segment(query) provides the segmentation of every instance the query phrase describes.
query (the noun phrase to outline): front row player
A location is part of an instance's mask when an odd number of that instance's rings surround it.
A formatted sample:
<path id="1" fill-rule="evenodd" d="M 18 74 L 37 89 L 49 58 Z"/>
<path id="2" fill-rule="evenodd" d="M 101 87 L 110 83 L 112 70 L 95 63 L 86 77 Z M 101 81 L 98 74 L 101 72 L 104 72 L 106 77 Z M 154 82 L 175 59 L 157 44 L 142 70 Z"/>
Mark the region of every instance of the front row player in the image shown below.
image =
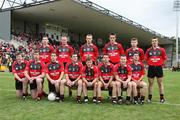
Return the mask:
<path id="1" fill-rule="evenodd" d="M 76 97 L 77 103 L 80 103 L 81 101 L 82 85 L 82 81 L 81 74 L 83 66 L 81 62 L 78 61 L 78 55 L 76 54 L 72 54 L 71 60 L 72 60 L 71 62 L 67 63 L 65 68 L 66 80 L 66 85 L 70 87 L 70 88 L 75 87 L 77 87 L 77 99 Z"/>
<path id="2" fill-rule="evenodd" d="M 144 101 L 147 89 L 147 85 L 143 80 L 145 74 L 145 70 L 144 66 L 142 62 L 139 62 L 139 54 L 137 53 L 135 53 L 133 57 L 133 61 L 131 65 L 130 64 L 132 71 L 132 84 L 134 100 L 134 104 L 137 104 L 138 102 L 137 89 L 140 89 L 140 104 L 144 104 Z"/>
<path id="3" fill-rule="evenodd" d="M 114 78 L 113 71 L 113 67 L 114 67 L 112 63 L 109 62 L 109 56 L 108 54 L 104 54 L 103 57 L 103 61 L 100 65 L 99 63 L 98 69 L 99 67 L 99 79 L 100 81 L 98 83 L 97 93 L 98 95 L 98 99 L 97 103 L 101 103 L 102 102 L 101 95 L 101 89 L 104 88 L 105 90 L 110 89 L 112 89 L 112 103 L 117 103 L 116 100 L 116 84 L 113 78 Z"/>
<path id="4" fill-rule="evenodd" d="M 82 71 L 83 87 L 84 101 L 86 104 L 89 100 L 88 97 L 88 93 L 87 89 L 89 88 L 93 88 L 93 102 L 96 102 L 97 98 L 97 89 L 98 73 L 98 68 L 94 65 L 93 64 L 93 59 L 90 58 L 92 57 L 87 57 L 86 60 L 86 66 L 84 66 Z"/>
<path id="5" fill-rule="evenodd" d="M 126 63 L 127 61 L 127 59 L 125 55 L 121 55 L 120 58 L 120 63 L 115 65 L 114 70 L 114 75 L 115 75 L 117 91 L 116 91 L 118 99 L 117 99 L 118 104 L 122 104 L 123 103 L 123 99 L 121 95 L 122 91 L 125 90 L 127 91 L 126 102 L 126 104 L 130 104 L 130 99 L 132 91 L 132 84 L 131 80 L 132 72 L 131 67 Z"/>
<path id="6" fill-rule="evenodd" d="M 51 60 L 46 66 L 46 77 L 48 81 L 49 92 L 52 92 L 56 94 L 56 101 L 63 100 L 63 97 L 60 96 L 60 83 L 63 77 L 64 73 L 63 70 L 64 72 L 64 68 L 63 64 L 58 61 L 57 62 L 57 58 L 56 53 L 51 53 Z"/>
<path id="7" fill-rule="evenodd" d="M 28 82 L 28 81 L 25 76 L 24 73 L 27 63 L 27 61 L 24 61 L 22 57 L 21 53 L 17 53 L 19 54 L 16 54 L 16 58 L 17 60 L 13 63 L 12 70 L 15 80 L 16 94 L 17 97 L 23 97 L 24 100 L 28 94 L 27 90 Z"/>
<path id="8" fill-rule="evenodd" d="M 44 63 L 40 61 L 39 56 L 39 52 L 37 51 L 35 51 L 33 57 L 35 58 L 27 64 L 25 71 L 25 75 L 27 79 L 28 79 L 30 83 L 30 87 L 32 98 L 37 100 L 41 100 L 41 99 L 43 95 L 43 85 L 44 79 L 43 79 L 45 75 L 45 65 Z"/>

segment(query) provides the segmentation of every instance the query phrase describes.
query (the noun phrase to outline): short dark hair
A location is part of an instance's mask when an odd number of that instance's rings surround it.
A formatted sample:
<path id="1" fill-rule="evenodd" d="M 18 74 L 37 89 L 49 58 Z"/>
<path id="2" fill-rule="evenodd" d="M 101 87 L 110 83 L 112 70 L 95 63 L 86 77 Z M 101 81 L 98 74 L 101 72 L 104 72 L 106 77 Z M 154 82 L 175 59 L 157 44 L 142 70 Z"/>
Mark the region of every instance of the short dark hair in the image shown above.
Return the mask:
<path id="1" fill-rule="evenodd" d="M 153 35 L 152 39 L 158 39 L 158 37 L 154 36 Z"/>
<path id="2" fill-rule="evenodd" d="M 132 40 L 130 41 L 138 41 L 138 39 L 134 37 L 130 39 Z"/>
<path id="3" fill-rule="evenodd" d="M 125 54 L 121 54 L 120 57 L 126 57 L 126 55 Z"/>
<path id="4" fill-rule="evenodd" d="M 116 36 L 116 34 L 114 33 L 109 33 L 109 36 L 114 35 L 112 36 Z"/>

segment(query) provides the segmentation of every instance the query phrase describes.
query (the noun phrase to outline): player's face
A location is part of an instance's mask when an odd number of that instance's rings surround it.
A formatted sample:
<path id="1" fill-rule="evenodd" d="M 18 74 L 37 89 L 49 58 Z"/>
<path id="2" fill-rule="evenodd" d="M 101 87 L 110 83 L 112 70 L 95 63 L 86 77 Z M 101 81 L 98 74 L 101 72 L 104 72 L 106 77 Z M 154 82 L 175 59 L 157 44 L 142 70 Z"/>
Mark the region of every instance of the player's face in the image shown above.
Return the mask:
<path id="1" fill-rule="evenodd" d="M 43 45 L 47 45 L 48 43 L 48 38 L 47 37 L 43 37 L 42 42 Z"/>
<path id="2" fill-rule="evenodd" d="M 138 43 L 137 41 L 131 41 L 131 46 L 133 47 L 137 47 Z"/>
<path id="3" fill-rule="evenodd" d="M 109 38 L 110 42 L 113 43 L 116 41 L 116 35 L 110 35 Z"/>
<path id="4" fill-rule="evenodd" d="M 138 54 L 134 54 L 133 58 L 135 62 L 136 61 L 139 61 L 139 55 Z"/>
<path id="5" fill-rule="evenodd" d="M 104 62 L 107 63 L 109 62 L 109 56 L 108 55 L 104 55 L 103 58 Z"/>
<path id="6" fill-rule="evenodd" d="M 17 58 L 18 63 L 19 62 L 23 60 L 22 55 L 18 55 Z"/>
<path id="7" fill-rule="evenodd" d="M 73 55 L 72 56 L 72 61 L 76 62 L 78 60 L 78 56 L 75 54 Z"/>
<path id="8" fill-rule="evenodd" d="M 53 62 L 56 61 L 57 57 L 56 54 L 51 54 L 51 59 Z"/>
<path id="9" fill-rule="evenodd" d="M 35 60 L 39 60 L 39 53 L 34 53 L 34 58 Z"/>
<path id="10" fill-rule="evenodd" d="M 92 61 L 91 59 L 90 61 L 86 61 L 86 63 L 87 67 L 91 67 L 93 62 Z"/>
<path id="11" fill-rule="evenodd" d="M 68 40 L 67 37 L 62 37 L 61 40 L 62 44 L 65 45 L 66 45 Z"/>
<path id="12" fill-rule="evenodd" d="M 87 44 L 91 44 L 93 39 L 92 36 L 86 36 L 86 40 Z"/>
<path id="13" fill-rule="evenodd" d="M 120 60 L 121 64 L 125 65 L 127 60 L 126 57 L 127 56 L 121 56 Z"/>
<path id="14" fill-rule="evenodd" d="M 152 46 L 156 47 L 157 45 L 158 47 L 158 39 L 152 39 Z"/>

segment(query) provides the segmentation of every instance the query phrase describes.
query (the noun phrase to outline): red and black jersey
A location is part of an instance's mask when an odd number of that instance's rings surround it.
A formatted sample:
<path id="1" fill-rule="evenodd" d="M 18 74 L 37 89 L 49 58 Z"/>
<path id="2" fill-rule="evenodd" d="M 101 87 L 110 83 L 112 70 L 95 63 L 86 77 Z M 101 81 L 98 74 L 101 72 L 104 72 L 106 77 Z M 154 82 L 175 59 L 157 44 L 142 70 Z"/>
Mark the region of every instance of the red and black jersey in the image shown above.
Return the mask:
<path id="1" fill-rule="evenodd" d="M 87 60 L 85 59 L 89 56 L 92 57 L 92 60 L 95 61 L 97 60 L 98 54 L 98 48 L 93 44 L 89 45 L 85 44 L 82 46 L 81 45 L 80 52 L 81 59 L 83 62 Z"/>
<path id="2" fill-rule="evenodd" d="M 155 66 L 162 66 L 163 65 L 165 60 L 167 60 L 167 56 L 164 48 L 160 47 L 155 48 L 155 49 L 151 47 L 152 48 L 149 48 L 146 52 L 146 58 L 148 65 Z"/>
<path id="3" fill-rule="evenodd" d="M 46 66 L 46 74 L 48 74 L 50 78 L 54 80 L 58 80 L 61 74 L 61 72 L 65 71 L 64 70 L 64 68 L 63 64 L 57 61 L 55 62 L 49 62 Z"/>
<path id="4" fill-rule="evenodd" d="M 28 63 L 28 62 L 24 60 L 19 63 L 16 61 L 13 63 L 12 68 L 12 72 L 17 74 L 20 78 L 25 78 L 24 72 L 26 67 Z"/>
<path id="5" fill-rule="evenodd" d="M 90 67 L 84 66 L 82 72 L 82 77 L 86 79 L 86 80 L 91 82 L 96 78 L 98 77 L 98 68 L 97 67 L 93 65 L 93 66 L 89 68 Z"/>
<path id="6" fill-rule="evenodd" d="M 70 45 L 66 45 L 64 46 L 63 45 L 59 46 L 56 50 L 56 53 L 58 57 L 58 60 L 64 63 L 65 61 L 66 63 L 71 61 L 71 55 L 72 55 L 74 51 L 72 47 Z"/>
<path id="7" fill-rule="evenodd" d="M 118 75 L 120 79 L 126 81 L 128 77 L 128 76 L 132 76 L 132 71 L 130 66 L 129 65 L 125 65 L 123 66 L 119 63 L 115 65 L 114 69 L 114 73 Z"/>
<path id="8" fill-rule="evenodd" d="M 41 46 L 39 49 L 40 55 L 40 60 L 45 63 L 46 63 L 50 62 L 51 58 L 52 57 L 50 57 L 52 52 L 54 52 L 54 48 L 51 46 L 49 45 L 45 47 Z"/>
<path id="9" fill-rule="evenodd" d="M 138 64 L 132 63 L 130 64 L 132 71 L 132 77 L 133 79 L 138 80 L 144 75 L 145 75 L 145 70 L 144 66 L 142 62 L 138 62 Z"/>
<path id="10" fill-rule="evenodd" d="M 144 53 L 143 49 L 139 48 L 138 48 L 134 50 L 132 49 L 134 48 L 130 48 L 126 50 L 127 63 L 129 63 L 133 62 L 133 57 L 135 53 L 138 53 L 139 55 L 139 60 L 141 63 L 144 59 Z"/>
<path id="11" fill-rule="evenodd" d="M 106 44 L 104 48 L 104 52 L 103 50 L 104 54 L 108 54 L 110 59 L 110 60 L 113 64 L 116 63 L 120 62 L 120 55 L 123 54 L 124 54 L 124 50 L 121 44 L 120 43 L 116 43 L 112 45 L 110 42 Z"/>
<path id="12" fill-rule="evenodd" d="M 69 63 L 66 65 L 65 72 L 69 77 L 70 79 L 74 79 L 73 80 L 78 78 L 82 73 L 83 66 L 81 62 L 74 63 L 72 62 L 70 63 Z"/>
<path id="13" fill-rule="evenodd" d="M 29 76 L 32 77 L 36 77 L 40 75 L 44 72 L 45 72 L 45 64 L 44 63 L 40 61 L 36 62 L 33 60 L 29 62 L 26 67 L 26 71 L 28 71 Z"/>
<path id="14" fill-rule="evenodd" d="M 114 65 L 110 63 L 108 64 L 110 65 L 107 65 L 102 63 L 98 65 L 99 74 L 102 78 L 104 81 L 108 81 L 111 79 L 109 78 L 113 76 L 113 71 Z"/>

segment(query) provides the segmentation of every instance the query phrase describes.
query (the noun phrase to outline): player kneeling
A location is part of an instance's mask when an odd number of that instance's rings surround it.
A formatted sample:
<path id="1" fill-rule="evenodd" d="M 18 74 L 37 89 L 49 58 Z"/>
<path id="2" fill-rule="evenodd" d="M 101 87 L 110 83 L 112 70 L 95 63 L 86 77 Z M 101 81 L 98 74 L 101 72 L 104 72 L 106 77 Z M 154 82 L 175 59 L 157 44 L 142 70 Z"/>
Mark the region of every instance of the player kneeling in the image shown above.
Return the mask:
<path id="1" fill-rule="evenodd" d="M 51 60 L 46 66 L 46 75 L 48 82 L 49 91 L 50 93 L 52 92 L 56 94 L 56 101 L 63 100 L 63 99 L 60 95 L 60 82 L 64 74 L 63 70 L 64 72 L 64 69 L 63 64 L 58 61 L 57 62 L 57 58 L 56 53 L 51 53 Z"/>
<path id="2" fill-rule="evenodd" d="M 134 104 L 137 104 L 138 102 L 137 89 L 140 89 L 140 97 L 141 95 L 139 103 L 142 104 L 144 104 L 144 101 L 147 89 L 147 85 L 143 80 L 145 72 L 145 70 L 144 66 L 142 62 L 139 62 L 139 54 L 137 53 L 135 53 L 133 57 L 133 61 L 130 66 L 131 66 L 132 70 L 132 82 L 131 80 L 133 88 Z"/>
<path id="3" fill-rule="evenodd" d="M 101 89 L 104 88 L 105 90 L 113 88 L 112 89 L 112 103 L 117 103 L 116 98 L 116 85 L 115 81 L 113 81 L 114 76 L 113 73 L 113 66 L 114 68 L 113 63 L 112 65 L 109 61 L 109 57 L 106 53 L 104 56 L 103 54 L 103 62 L 98 66 L 100 78 L 99 77 L 100 81 L 98 83 L 97 93 L 98 95 L 98 99 L 97 103 L 101 103 L 102 102 L 101 93 Z"/>
<path id="4" fill-rule="evenodd" d="M 78 61 L 78 56 L 77 54 L 73 54 L 71 58 L 72 60 L 71 62 L 67 63 L 65 70 L 66 78 L 66 82 L 67 80 L 66 85 L 70 87 L 70 88 L 75 87 L 77 87 L 77 99 L 76 97 L 77 103 L 81 103 L 81 99 L 82 87 L 82 81 L 81 77 L 82 67 L 83 67 L 82 63 Z"/>
<path id="5" fill-rule="evenodd" d="M 25 69 L 27 64 L 27 61 L 23 60 L 22 56 L 19 52 L 17 55 L 16 53 L 16 60 L 13 64 L 12 67 L 12 71 L 15 79 L 16 95 L 18 97 L 23 97 L 21 98 L 26 99 L 26 97 L 28 94 L 27 90 L 28 86 L 27 88 L 28 84 L 28 81 L 24 74 Z"/>
<path id="6" fill-rule="evenodd" d="M 39 60 L 39 52 L 37 51 L 35 51 L 33 55 L 34 59 L 35 60 L 30 61 L 27 65 L 25 71 L 25 75 L 28 80 L 29 80 L 30 84 L 31 95 L 33 99 L 40 100 L 41 100 L 41 99 L 43 95 L 43 84 L 44 80 L 43 79 L 45 75 L 45 64 Z"/>
<path id="7" fill-rule="evenodd" d="M 132 83 L 130 82 L 131 80 L 132 73 L 131 68 L 130 66 L 126 64 L 127 60 L 125 55 L 121 55 L 120 59 L 120 63 L 115 65 L 114 70 L 115 77 L 116 81 L 116 87 L 117 91 L 116 91 L 118 98 L 118 104 L 122 104 L 123 103 L 123 99 L 121 95 L 122 91 L 125 90 L 127 91 L 126 102 L 126 104 L 130 104 L 130 98 L 132 91 Z"/>
<path id="8" fill-rule="evenodd" d="M 88 93 L 87 89 L 89 88 L 93 88 L 93 102 L 96 102 L 97 98 L 97 87 L 98 83 L 97 85 L 98 75 L 98 69 L 94 64 L 93 66 L 93 62 L 91 58 L 92 57 L 87 57 L 86 62 L 86 66 L 84 66 L 82 71 L 83 87 L 84 101 L 86 104 L 89 100 L 88 97 L 87 93 L 88 95 Z"/>

